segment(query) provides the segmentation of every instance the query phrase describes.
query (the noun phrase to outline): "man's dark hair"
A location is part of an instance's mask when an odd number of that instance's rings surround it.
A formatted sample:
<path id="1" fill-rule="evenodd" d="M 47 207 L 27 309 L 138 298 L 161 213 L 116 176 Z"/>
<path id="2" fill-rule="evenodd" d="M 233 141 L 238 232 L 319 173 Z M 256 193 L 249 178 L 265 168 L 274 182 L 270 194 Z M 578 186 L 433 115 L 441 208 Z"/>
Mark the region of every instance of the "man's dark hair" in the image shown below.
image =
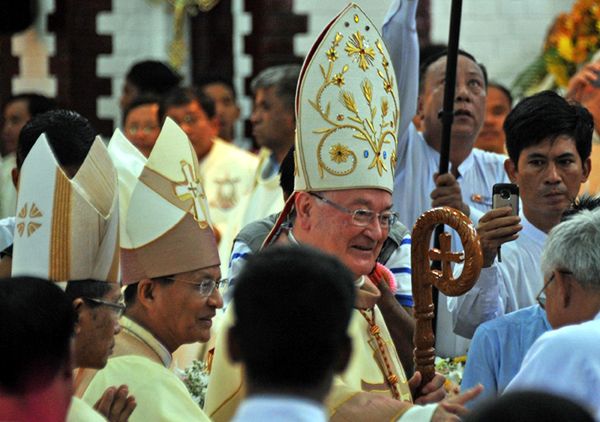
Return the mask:
<path id="1" fill-rule="evenodd" d="M 513 100 L 513 97 L 509 89 L 503 85 L 498 82 L 494 81 L 489 81 L 488 86 L 487 84 L 488 89 L 491 87 L 495 88 L 501 91 L 507 98 L 512 109 Z"/>
<path id="2" fill-rule="evenodd" d="M 564 211 L 561 217 L 561 222 L 565 221 L 574 215 L 578 214 L 581 210 L 587 210 L 591 211 L 596 209 L 600 207 L 600 195 L 594 196 L 584 194 L 577 198 L 576 198 L 568 209 Z"/>
<path id="3" fill-rule="evenodd" d="M 448 55 L 448 49 L 444 49 L 436 53 L 431 54 L 428 58 L 424 60 L 420 66 L 419 73 L 419 93 L 421 94 L 425 85 L 425 80 L 427 72 L 430 66 L 441 58 Z M 467 52 L 463 50 L 459 49 L 458 54 L 466 57 L 478 65 L 482 72 L 484 80 L 485 87 L 487 87 L 488 82 L 488 78 L 487 71 L 485 67 L 482 63 L 478 63 L 474 56 Z"/>
<path id="4" fill-rule="evenodd" d="M 4 393 L 22 395 L 37 388 L 42 388 L 49 384 L 68 360 L 70 355 L 70 343 L 74 331 L 75 313 L 72 304 L 64 293 L 55 284 L 45 280 L 29 277 L 18 277 L 0 280 L 0 394 Z"/>
<path id="5" fill-rule="evenodd" d="M 298 82 L 301 66 L 289 64 L 287 65 L 282 65 L 269 67 L 260 72 L 251 82 L 251 91 L 254 96 L 258 89 L 266 89 L 274 87 L 277 96 L 287 108 L 290 112 L 294 113 L 295 107 L 295 101 L 296 89 Z"/>
<path id="6" fill-rule="evenodd" d="M 135 109 L 142 106 L 155 104 L 158 105 L 160 104 L 160 97 L 152 94 L 144 94 L 134 98 L 125 108 L 123 112 L 122 120 L 122 124 L 123 128 L 124 128 L 127 117 L 130 112 Z M 157 119 L 160 116 L 156 115 Z"/>
<path id="7" fill-rule="evenodd" d="M 196 87 L 176 87 L 164 95 L 160 103 L 159 110 L 159 118 L 161 122 L 164 121 L 168 109 L 172 107 L 179 107 L 187 105 L 195 101 L 198 103 L 208 118 L 213 118 L 215 115 L 215 104 L 213 100 Z"/>
<path id="8" fill-rule="evenodd" d="M 22 100 L 26 102 L 28 111 L 30 116 L 32 117 L 50 110 L 56 109 L 58 107 L 56 101 L 52 98 L 36 93 L 23 93 L 11 96 L 4 102 L 3 111 L 11 103 Z"/>
<path id="9" fill-rule="evenodd" d="M 148 60 L 135 63 L 129 70 L 126 76 L 126 80 L 132 84 L 140 91 L 139 94 L 152 94 L 160 96 L 177 86 L 181 81 L 181 76 L 165 63 L 153 60 Z"/>
<path id="10" fill-rule="evenodd" d="M 294 190 L 294 177 L 295 167 L 294 156 L 295 146 L 292 146 L 284 158 L 280 166 L 280 185 L 286 197 L 290 197 Z"/>
<path id="11" fill-rule="evenodd" d="M 568 136 L 574 139 L 579 156 L 583 162 L 590 156 L 593 130 L 594 130 L 593 118 L 586 108 L 576 103 L 571 103 L 553 91 L 544 91 L 526 98 L 516 105 L 506 118 L 503 126 L 506 136 L 506 145 L 509 157 L 517 167 L 520 154 L 523 149 L 533 146 L 548 140 L 554 141 L 561 136 Z"/>
<path id="12" fill-rule="evenodd" d="M 20 132 L 16 154 L 16 167 L 20 169 L 26 157 L 41 134 L 45 133 L 48 141 L 54 152 L 59 163 L 63 167 L 79 167 L 85 159 L 98 133 L 86 118 L 74 111 L 58 109 L 46 112 L 33 117 L 23 128 Z"/>
<path id="13" fill-rule="evenodd" d="M 83 280 L 77 280 L 69 281 L 65 290 L 65 293 L 71 302 L 78 298 L 97 299 L 103 298 L 111 289 L 113 284 L 108 282 L 89 279 L 85 279 Z M 90 307 L 100 306 L 96 302 L 87 302 Z"/>
<path id="14" fill-rule="evenodd" d="M 580 405 L 564 397 L 544 392 L 526 391 L 518 391 L 505 394 L 499 397 L 487 400 L 482 403 L 463 419 L 466 422 L 506 422 L 510 421 L 529 422 L 545 421 L 564 422 L 594 422 L 594 417 Z"/>
<path id="15" fill-rule="evenodd" d="M 271 247 L 251 257 L 240 274 L 233 295 L 233 302 L 236 318 L 232 333 L 239 348 L 240 358 L 247 370 L 248 379 L 255 385 L 270 389 L 283 388 L 308 388 L 321 385 L 328 374 L 332 374 L 343 348 L 349 345 L 347 330 L 354 303 L 354 286 L 352 273 L 338 260 L 334 257 L 304 246 Z"/>
<path id="16" fill-rule="evenodd" d="M 231 80 L 222 76 L 216 75 L 202 75 L 195 81 L 194 85 L 198 87 L 202 92 L 206 86 L 214 84 L 220 84 L 225 86 L 232 91 L 233 96 L 234 100 L 237 99 L 237 94 L 234 86 Z"/>

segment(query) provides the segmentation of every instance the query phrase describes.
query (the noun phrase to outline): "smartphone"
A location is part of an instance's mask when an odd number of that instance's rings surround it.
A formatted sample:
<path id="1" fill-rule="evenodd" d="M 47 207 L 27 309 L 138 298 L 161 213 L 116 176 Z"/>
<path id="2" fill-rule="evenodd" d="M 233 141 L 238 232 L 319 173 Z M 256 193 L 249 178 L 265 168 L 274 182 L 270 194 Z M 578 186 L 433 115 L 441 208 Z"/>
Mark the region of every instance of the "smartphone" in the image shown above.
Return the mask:
<path id="1" fill-rule="evenodd" d="M 519 189 L 516 184 L 504 183 L 500 183 L 493 186 L 492 197 L 492 208 L 499 208 L 509 206 L 513 209 L 512 215 L 519 215 Z"/>

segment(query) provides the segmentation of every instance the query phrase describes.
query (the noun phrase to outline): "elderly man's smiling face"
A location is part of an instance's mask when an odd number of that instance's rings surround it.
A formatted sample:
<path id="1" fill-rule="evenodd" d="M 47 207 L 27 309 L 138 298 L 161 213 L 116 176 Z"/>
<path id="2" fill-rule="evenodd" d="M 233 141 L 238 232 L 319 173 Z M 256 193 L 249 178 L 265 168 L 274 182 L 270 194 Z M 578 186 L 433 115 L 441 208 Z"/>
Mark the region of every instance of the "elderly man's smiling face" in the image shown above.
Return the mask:
<path id="1" fill-rule="evenodd" d="M 369 274 L 373 269 L 384 242 L 388 235 L 388 228 L 381 227 L 377 217 L 367 226 L 358 226 L 353 223 L 352 215 L 346 213 L 308 193 L 298 193 L 304 197 L 299 199 L 300 206 L 310 208 L 305 216 L 301 209 L 298 214 L 297 221 L 303 234 L 303 238 L 299 240 L 337 257 L 353 272 L 356 277 Z M 392 197 L 390 193 L 379 189 L 350 189 L 348 190 L 320 192 L 319 195 L 341 206 L 353 211 L 359 209 L 369 210 L 379 213 L 390 210 L 392 206 Z"/>

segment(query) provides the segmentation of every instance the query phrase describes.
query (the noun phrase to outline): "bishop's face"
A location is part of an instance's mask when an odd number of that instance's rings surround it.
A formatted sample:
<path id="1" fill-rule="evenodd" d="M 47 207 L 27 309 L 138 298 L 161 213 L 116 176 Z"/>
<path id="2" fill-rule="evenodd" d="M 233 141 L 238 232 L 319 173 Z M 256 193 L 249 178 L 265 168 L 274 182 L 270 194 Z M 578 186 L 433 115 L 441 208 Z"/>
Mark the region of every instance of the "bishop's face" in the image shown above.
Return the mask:
<path id="1" fill-rule="evenodd" d="M 376 260 L 387 237 L 389 229 L 381 226 L 377 218 L 365 226 L 358 226 L 354 224 L 352 215 L 342 211 L 322 201 L 315 197 L 311 196 L 313 202 L 310 226 L 307 243 L 337 257 L 352 271 L 356 278 L 371 273 L 376 264 Z M 390 210 L 392 206 L 392 197 L 390 193 L 379 189 L 350 189 L 338 191 L 320 192 L 320 195 L 337 204 L 352 211 L 359 209 L 366 209 L 379 213 Z"/>
<path id="2" fill-rule="evenodd" d="M 154 315 L 157 327 L 156 335 L 170 351 L 176 350 L 180 345 L 195 342 L 206 342 L 210 339 L 212 320 L 216 313 L 216 309 L 223 307 L 223 300 L 217 288 L 213 289 L 208 296 L 202 293 L 200 286 L 203 280 L 220 280 L 220 266 L 214 266 L 203 269 L 177 274 L 172 277 L 174 281 L 168 284 L 158 284 L 155 289 L 156 293 Z"/>

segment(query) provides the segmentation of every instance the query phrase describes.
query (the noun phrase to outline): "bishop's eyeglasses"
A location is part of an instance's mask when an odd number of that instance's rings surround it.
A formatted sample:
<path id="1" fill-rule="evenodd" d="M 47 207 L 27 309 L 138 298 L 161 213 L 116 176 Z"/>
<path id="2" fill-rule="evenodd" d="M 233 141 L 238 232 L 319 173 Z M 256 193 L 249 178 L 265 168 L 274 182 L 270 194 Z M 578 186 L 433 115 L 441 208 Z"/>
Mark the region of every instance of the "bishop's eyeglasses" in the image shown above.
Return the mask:
<path id="1" fill-rule="evenodd" d="M 319 194 L 310 191 L 309 194 L 317 198 L 323 202 L 342 212 L 343 212 L 352 216 L 352 221 L 354 225 L 363 227 L 367 226 L 373 222 L 375 218 L 377 218 L 381 227 L 387 229 L 397 221 L 398 217 L 397 213 L 390 211 L 384 211 L 379 213 L 366 209 L 361 209 L 351 210 L 326 198 Z"/>
<path id="2" fill-rule="evenodd" d="M 185 283 L 194 286 L 195 290 L 202 296 L 207 297 L 211 295 L 215 289 L 220 290 L 224 289 L 228 284 L 228 279 L 224 278 L 225 279 L 215 280 L 209 278 L 205 278 L 198 280 L 193 281 L 189 280 L 177 279 L 173 277 L 165 277 L 166 280 Z"/>
<path id="3" fill-rule="evenodd" d="M 90 298 L 86 297 L 85 300 L 96 304 L 96 305 L 109 307 L 119 318 L 122 316 L 126 308 L 125 302 L 120 302 L 116 303 L 97 298 Z"/>
<path id="4" fill-rule="evenodd" d="M 546 302 L 546 296 L 545 292 L 547 288 L 555 279 L 555 273 L 556 271 L 564 275 L 568 275 L 572 274 L 572 272 L 565 270 L 553 270 L 551 276 L 546 283 L 545 283 L 540 291 L 536 297 L 536 300 L 540 307 L 545 310 Z"/>

